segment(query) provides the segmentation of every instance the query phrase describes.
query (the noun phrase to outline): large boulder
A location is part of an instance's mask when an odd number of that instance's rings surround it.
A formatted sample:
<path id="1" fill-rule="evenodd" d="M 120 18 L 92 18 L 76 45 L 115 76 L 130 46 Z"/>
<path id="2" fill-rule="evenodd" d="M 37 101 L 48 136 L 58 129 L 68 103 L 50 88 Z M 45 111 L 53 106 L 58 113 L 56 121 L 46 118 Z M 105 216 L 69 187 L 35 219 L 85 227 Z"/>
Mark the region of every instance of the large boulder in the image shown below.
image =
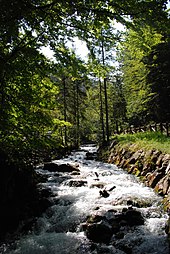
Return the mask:
<path id="1" fill-rule="evenodd" d="M 94 242 L 99 243 L 103 243 L 108 244 L 110 241 L 113 234 L 112 229 L 112 228 L 109 224 L 102 221 L 98 223 L 88 224 L 86 230 L 86 234 L 88 238 Z"/>
<path id="2" fill-rule="evenodd" d="M 113 235 L 117 238 L 123 238 L 125 234 L 129 227 L 141 225 L 145 224 L 144 223 L 144 219 L 140 211 L 136 210 L 131 207 L 127 208 L 129 209 L 125 208 L 121 211 L 123 212 L 118 212 L 115 210 L 110 210 L 103 215 L 99 213 L 94 215 L 89 216 L 85 224 L 83 224 L 83 229 L 85 232 L 88 238 L 94 242 L 98 243 L 102 243 L 109 244 L 110 241 Z M 122 227 L 124 228 L 124 232 L 122 232 Z"/>
<path id="3" fill-rule="evenodd" d="M 129 226 L 145 225 L 144 224 L 144 219 L 140 211 L 138 211 L 133 209 L 129 209 L 122 215 L 124 216 L 122 216 L 125 221 L 126 221 Z"/>
<path id="4" fill-rule="evenodd" d="M 72 171 L 76 172 L 75 171 L 79 172 L 79 170 L 77 166 L 78 165 L 73 165 L 68 163 L 66 164 L 57 164 L 53 162 L 48 162 L 50 163 L 45 163 L 44 166 L 44 168 L 42 169 L 47 170 L 51 172 L 74 172 Z"/>

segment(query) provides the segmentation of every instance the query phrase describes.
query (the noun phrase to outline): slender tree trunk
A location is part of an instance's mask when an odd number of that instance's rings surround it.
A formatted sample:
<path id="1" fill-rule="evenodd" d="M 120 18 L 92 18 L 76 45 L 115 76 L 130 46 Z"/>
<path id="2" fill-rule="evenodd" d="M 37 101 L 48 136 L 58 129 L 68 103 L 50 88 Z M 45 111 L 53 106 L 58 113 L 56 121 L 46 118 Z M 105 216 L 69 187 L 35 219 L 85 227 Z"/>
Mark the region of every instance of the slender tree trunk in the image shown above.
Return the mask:
<path id="1" fill-rule="evenodd" d="M 7 125 L 6 126 L 7 122 L 7 108 L 5 106 L 5 83 L 4 74 L 2 70 L 0 73 L 0 128 L 2 131 L 6 131 Z"/>
<path id="2" fill-rule="evenodd" d="M 102 84 L 100 79 L 99 82 L 99 86 L 100 90 L 99 94 L 100 100 L 100 119 L 102 130 L 102 139 L 104 143 L 105 140 L 105 130 L 104 123 L 103 112 L 103 108 L 102 93 Z"/>
<path id="3" fill-rule="evenodd" d="M 116 129 L 116 133 L 119 134 L 119 131 L 118 120 L 115 120 Z"/>
<path id="4" fill-rule="evenodd" d="M 107 142 L 109 142 L 109 125 L 108 110 L 108 106 L 107 91 L 107 80 L 108 79 L 104 78 L 104 90 L 105 102 L 105 106 L 106 122 L 106 134 Z M 105 64 L 105 60 L 104 49 L 103 40 L 102 43 L 102 55 L 103 67 Z"/>
<path id="5" fill-rule="evenodd" d="M 66 123 L 67 119 L 67 110 L 66 95 L 66 80 L 64 77 L 62 81 L 63 83 L 63 93 L 64 99 L 63 97 L 64 103 L 64 120 Z M 64 146 L 67 147 L 67 128 L 68 127 L 64 126 Z"/>
<path id="6" fill-rule="evenodd" d="M 77 110 L 76 119 L 76 144 L 77 148 L 79 146 L 80 138 L 80 125 L 79 110 L 79 91 L 78 82 L 76 82 L 76 112 Z"/>
<path id="7" fill-rule="evenodd" d="M 78 147 L 79 143 L 79 100 L 78 85 L 77 83 L 74 83 L 74 146 L 77 147 Z"/>

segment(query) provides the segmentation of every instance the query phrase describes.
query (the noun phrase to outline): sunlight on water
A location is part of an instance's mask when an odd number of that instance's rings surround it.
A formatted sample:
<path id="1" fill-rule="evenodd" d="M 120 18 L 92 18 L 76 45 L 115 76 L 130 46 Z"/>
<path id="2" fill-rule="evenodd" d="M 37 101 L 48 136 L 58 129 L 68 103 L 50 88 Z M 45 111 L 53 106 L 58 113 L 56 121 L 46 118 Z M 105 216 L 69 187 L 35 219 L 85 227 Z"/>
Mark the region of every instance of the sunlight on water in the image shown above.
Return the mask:
<path id="1" fill-rule="evenodd" d="M 53 162 L 62 164 L 64 163 L 79 164 L 80 175 L 73 175 L 66 173 L 60 173 L 59 175 L 38 169 L 39 173 L 48 175 L 48 182 L 41 185 L 51 189 L 53 193 L 53 198 L 54 205 L 51 207 L 37 220 L 33 231 L 16 242 L 9 248 L 5 245 L 3 254 L 62 254 L 103 253 L 126 254 L 121 248 L 121 244 L 131 246 L 132 250 L 131 254 L 168 254 L 168 248 L 164 231 L 167 215 L 162 213 L 159 205 L 161 198 L 156 195 L 153 190 L 145 186 L 134 177 L 113 165 L 96 161 L 89 160 L 85 160 L 86 151 L 96 152 L 96 147 L 92 146 L 84 146 L 81 151 L 73 153 L 66 159 L 56 160 Z M 90 248 L 91 244 L 84 234 L 81 229 L 81 224 L 86 221 L 87 216 L 95 212 L 99 214 L 105 213 L 106 216 L 111 216 L 108 210 L 113 208 L 120 212 L 123 207 L 127 207 L 127 200 L 132 200 L 138 204 L 142 204 L 140 210 L 145 217 L 145 225 L 136 227 L 136 231 L 132 230 L 127 233 L 123 239 L 116 240 L 118 246 L 114 248 L 115 238 L 110 246 L 103 245 L 96 247 L 99 249 L 91 250 Z M 69 187 L 70 180 L 86 181 L 84 185 L 80 187 Z M 109 197 L 105 198 L 100 195 L 101 187 L 109 192 Z"/>

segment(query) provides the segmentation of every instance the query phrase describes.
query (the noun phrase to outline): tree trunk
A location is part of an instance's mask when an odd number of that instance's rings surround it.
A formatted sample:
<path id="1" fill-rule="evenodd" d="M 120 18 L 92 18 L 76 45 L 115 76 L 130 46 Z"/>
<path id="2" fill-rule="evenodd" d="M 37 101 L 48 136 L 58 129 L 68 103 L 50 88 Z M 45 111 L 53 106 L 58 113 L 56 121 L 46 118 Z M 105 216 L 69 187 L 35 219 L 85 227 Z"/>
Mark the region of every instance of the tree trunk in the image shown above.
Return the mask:
<path id="1" fill-rule="evenodd" d="M 5 104 L 6 97 L 5 94 L 5 80 L 3 71 L 1 71 L 0 74 L 0 127 L 1 131 L 6 131 L 7 129 L 7 108 Z"/>
<path id="2" fill-rule="evenodd" d="M 63 97 L 64 101 L 64 120 L 66 123 L 67 119 L 67 111 L 66 96 L 66 81 L 64 77 L 62 81 L 63 83 L 63 95 L 64 99 Z M 67 128 L 68 127 L 64 126 L 64 146 L 67 147 Z"/>
<path id="3" fill-rule="evenodd" d="M 79 111 L 79 95 L 78 82 L 76 82 L 76 112 L 77 110 L 76 119 L 76 146 L 79 147 L 80 137 L 80 126 Z"/>
<path id="4" fill-rule="evenodd" d="M 100 94 L 99 92 L 100 102 L 100 119 L 102 131 L 102 140 L 104 143 L 105 139 L 105 130 L 104 123 L 103 112 L 103 108 L 102 93 L 102 85 L 101 80 L 99 80 Z"/>
<path id="5" fill-rule="evenodd" d="M 107 91 L 107 81 L 105 76 L 104 81 L 104 90 L 105 102 L 105 106 L 106 122 L 106 134 L 107 142 L 109 142 L 109 125 L 108 110 L 108 106 Z M 105 58 L 104 51 L 103 40 L 102 43 L 102 56 L 103 66 L 105 66 Z"/>

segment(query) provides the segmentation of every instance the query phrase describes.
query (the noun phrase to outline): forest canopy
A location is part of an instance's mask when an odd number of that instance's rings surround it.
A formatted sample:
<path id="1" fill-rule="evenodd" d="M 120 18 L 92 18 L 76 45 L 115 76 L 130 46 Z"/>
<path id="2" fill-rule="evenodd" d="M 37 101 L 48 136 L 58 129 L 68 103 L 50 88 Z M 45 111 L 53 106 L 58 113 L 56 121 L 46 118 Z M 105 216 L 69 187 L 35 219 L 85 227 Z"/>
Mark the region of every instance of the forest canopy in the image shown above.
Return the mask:
<path id="1" fill-rule="evenodd" d="M 11 159 L 18 160 L 24 157 L 26 161 L 35 156 L 36 151 L 52 149 L 58 147 L 77 146 L 82 142 L 91 140 L 100 141 L 109 140 L 110 135 L 132 124 L 136 126 L 152 122 L 170 121 L 170 95 L 169 62 L 170 47 L 169 40 L 169 16 L 167 8 L 167 1 L 157 0 L 140 0 L 88 1 L 28 0 L 0 0 L 1 11 L 0 18 L 0 145 L 2 152 L 8 153 Z M 74 41 L 75 36 L 86 42 L 89 52 L 88 60 L 84 61 L 77 56 L 73 49 L 68 48 L 68 41 Z M 44 56 L 41 50 L 45 46 L 49 46 L 54 53 L 55 62 L 51 61 Z M 123 31 L 119 31 L 114 27 L 117 22 L 125 26 Z"/>

